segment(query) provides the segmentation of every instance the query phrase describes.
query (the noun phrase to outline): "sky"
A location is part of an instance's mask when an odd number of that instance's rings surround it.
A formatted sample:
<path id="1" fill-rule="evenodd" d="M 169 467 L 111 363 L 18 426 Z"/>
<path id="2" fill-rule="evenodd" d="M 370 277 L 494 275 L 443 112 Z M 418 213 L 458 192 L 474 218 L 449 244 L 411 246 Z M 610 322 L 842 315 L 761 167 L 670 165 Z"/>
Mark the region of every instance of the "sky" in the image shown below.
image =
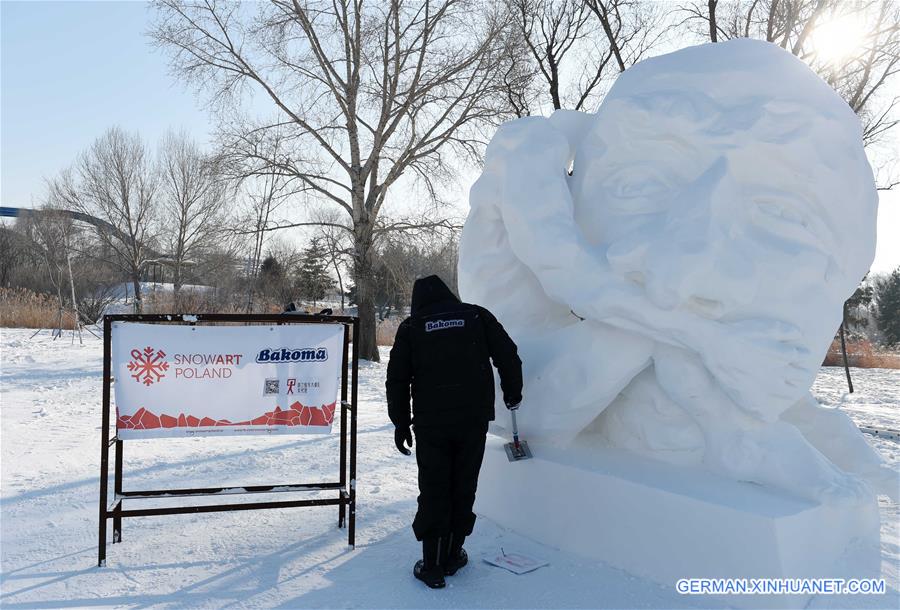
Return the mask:
<path id="1" fill-rule="evenodd" d="M 0 4 L 0 200 L 4 206 L 29 207 L 40 204 L 46 181 L 68 165 L 108 127 L 116 125 L 131 131 L 139 131 L 148 142 L 156 142 L 169 128 L 184 129 L 202 143 L 207 143 L 212 125 L 198 98 L 168 72 L 167 57 L 151 45 L 146 35 L 152 11 L 142 2 L 17 2 L 2 0 Z M 900 191 L 881 194 L 878 230 L 878 246 L 872 271 L 879 274 L 900 266 Z M 461 214 L 465 212 L 467 185 L 461 185 L 458 206 Z M 888 150 L 888 156 L 900 157 L 900 152 Z"/>
<path id="2" fill-rule="evenodd" d="M 151 46 L 146 34 L 151 13 L 143 2 L 12 2 L 4 0 L 0 4 L 0 128 L 2 172 L 0 190 L 4 206 L 25 206 L 39 202 L 45 179 L 68 165 L 108 127 L 118 125 L 129 131 L 138 131 L 153 144 L 171 127 L 185 129 L 203 143 L 207 141 L 211 124 L 192 92 L 169 75 L 165 55 Z"/>

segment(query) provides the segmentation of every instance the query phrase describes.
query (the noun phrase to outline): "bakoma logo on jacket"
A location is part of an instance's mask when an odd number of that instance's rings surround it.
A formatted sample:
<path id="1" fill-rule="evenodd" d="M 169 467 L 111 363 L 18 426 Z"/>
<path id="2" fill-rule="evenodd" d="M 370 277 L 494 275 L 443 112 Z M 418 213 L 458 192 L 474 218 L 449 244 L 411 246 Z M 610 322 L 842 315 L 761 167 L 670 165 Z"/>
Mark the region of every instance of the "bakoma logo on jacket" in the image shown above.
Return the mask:
<path id="1" fill-rule="evenodd" d="M 328 353 L 325 347 L 310 347 L 297 349 L 283 348 L 261 349 L 256 358 L 256 363 L 284 363 L 323 362 L 328 359 Z"/>
<path id="2" fill-rule="evenodd" d="M 465 321 L 461 319 L 454 320 L 439 320 L 426 322 L 425 328 L 426 332 L 429 332 L 446 329 L 464 327 Z"/>

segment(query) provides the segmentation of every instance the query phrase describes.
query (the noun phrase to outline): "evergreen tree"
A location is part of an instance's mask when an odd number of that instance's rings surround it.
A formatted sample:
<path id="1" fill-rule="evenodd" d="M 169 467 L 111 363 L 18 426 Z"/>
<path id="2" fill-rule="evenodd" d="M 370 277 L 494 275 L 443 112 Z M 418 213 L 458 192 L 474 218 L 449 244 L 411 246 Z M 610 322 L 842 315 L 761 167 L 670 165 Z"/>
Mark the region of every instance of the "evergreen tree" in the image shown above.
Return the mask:
<path id="1" fill-rule="evenodd" d="M 274 255 L 268 255 L 262 262 L 260 266 L 260 273 L 262 277 L 271 280 L 281 279 L 283 273 L 282 266 Z"/>
<path id="2" fill-rule="evenodd" d="M 292 300 L 294 290 L 290 280 L 292 279 L 291 272 L 293 268 L 289 258 L 269 253 L 262 261 L 260 265 L 258 285 L 260 291 L 269 301 L 268 306 L 276 305 L 280 307 L 286 304 Z"/>
<path id="3" fill-rule="evenodd" d="M 297 288 L 302 299 L 306 301 L 311 301 L 315 304 L 324 298 L 328 292 L 334 288 L 335 282 L 327 270 L 328 261 L 327 253 L 319 240 L 313 240 L 303 252 L 302 257 L 302 262 L 299 268 L 297 278 Z"/>
<path id="4" fill-rule="evenodd" d="M 878 309 L 877 320 L 879 328 L 883 336 L 886 345 L 891 346 L 900 344 L 900 266 L 886 278 L 878 282 L 876 289 L 876 294 L 875 298 Z"/>
<path id="5" fill-rule="evenodd" d="M 259 280 L 260 290 L 265 295 L 269 297 L 275 297 L 280 291 L 280 287 L 283 282 L 284 274 L 282 265 L 275 256 L 269 255 L 260 263 Z"/>
<path id="6" fill-rule="evenodd" d="M 845 303 L 845 310 L 844 324 L 848 331 L 862 331 L 868 326 L 869 320 L 867 316 L 868 311 L 874 297 L 874 289 L 865 276 L 862 281 L 854 293 Z"/>

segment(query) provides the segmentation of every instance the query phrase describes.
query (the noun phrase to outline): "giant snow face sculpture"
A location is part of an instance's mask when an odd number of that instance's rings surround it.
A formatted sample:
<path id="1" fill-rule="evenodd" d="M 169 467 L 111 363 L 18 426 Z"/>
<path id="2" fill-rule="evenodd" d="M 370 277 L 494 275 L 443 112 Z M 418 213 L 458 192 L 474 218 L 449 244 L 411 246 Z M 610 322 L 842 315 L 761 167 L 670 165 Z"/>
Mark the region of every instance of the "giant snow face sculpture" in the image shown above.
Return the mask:
<path id="1" fill-rule="evenodd" d="M 484 172 L 470 192 L 471 211 L 462 236 L 459 273 L 462 298 L 490 307 L 520 344 L 526 375 L 523 426 L 530 437 L 547 442 L 613 445 L 676 463 L 699 465 L 741 479 L 774 486 L 819 499 L 857 498 L 865 489 L 859 477 L 895 490 L 896 482 L 885 479 L 879 460 L 844 415 L 818 406 L 808 392 L 841 317 L 843 301 L 851 294 L 873 258 L 877 197 L 856 117 L 839 96 L 796 58 L 776 46 L 756 41 L 740 40 L 691 48 L 638 64 L 621 75 L 595 115 L 560 110 L 548 118 L 530 117 L 502 125 L 487 149 Z"/>

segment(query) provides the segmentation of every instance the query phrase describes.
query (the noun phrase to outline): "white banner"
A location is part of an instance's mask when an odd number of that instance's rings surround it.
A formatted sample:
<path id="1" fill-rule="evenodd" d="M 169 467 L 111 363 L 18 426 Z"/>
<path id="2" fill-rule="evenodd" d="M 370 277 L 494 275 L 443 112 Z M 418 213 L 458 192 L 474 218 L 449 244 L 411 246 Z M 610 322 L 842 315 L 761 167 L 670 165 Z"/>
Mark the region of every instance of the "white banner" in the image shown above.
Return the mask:
<path id="1" fill-rule="evenodd" d="M 288 324 L 277 326 L 196 326 L 115 322 L 112 329 L 112 356 L 118 436 L 124 439 L 142 438 L 287 433 L 329 433 L 333 422 L 340 384 L 344 327 L 339 324 Z"/>

